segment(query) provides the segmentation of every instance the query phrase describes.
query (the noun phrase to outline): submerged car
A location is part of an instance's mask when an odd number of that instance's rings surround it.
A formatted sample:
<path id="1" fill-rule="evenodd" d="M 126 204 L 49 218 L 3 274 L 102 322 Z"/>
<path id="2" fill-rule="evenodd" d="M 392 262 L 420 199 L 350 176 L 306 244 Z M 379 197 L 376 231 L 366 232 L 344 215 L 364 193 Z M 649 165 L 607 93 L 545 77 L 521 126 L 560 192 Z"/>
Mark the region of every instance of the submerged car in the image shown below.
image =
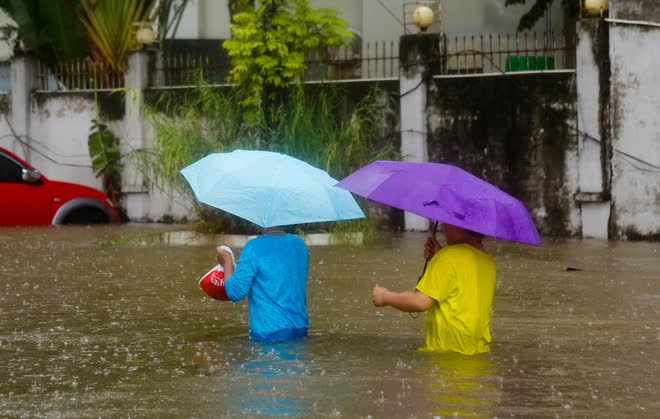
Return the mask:
<path id="1" fill-rule="evenodd" d="M 104 192 L 90 187 L 73 183 L 56 181 L 48 179 L 36 169 L 16 155 L 0 146 L 0 226 L 22 226 L 76 224 L 96 224 L 119 223 L 119 214 L 113 203 Z"/>

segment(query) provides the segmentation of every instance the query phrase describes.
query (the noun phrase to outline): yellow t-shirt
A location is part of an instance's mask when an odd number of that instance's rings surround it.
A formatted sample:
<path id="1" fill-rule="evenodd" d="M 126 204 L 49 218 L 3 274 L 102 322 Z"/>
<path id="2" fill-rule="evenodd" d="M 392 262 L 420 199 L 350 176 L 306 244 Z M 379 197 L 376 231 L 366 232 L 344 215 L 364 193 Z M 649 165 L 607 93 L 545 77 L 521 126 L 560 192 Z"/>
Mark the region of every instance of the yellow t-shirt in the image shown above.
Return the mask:
<path id="1" fill-rule="evenodd" d="M 434 255 L 416 289 L 435 300 L 427 312 L 424 350 L 445 351 L 453 351 L 465 354 L 472 354 L 489 352 L 491 339 L 490 322 L 496 278 L 496 269 L 494 261 L 488 254 L 467 244 L 445 246 Z"/>

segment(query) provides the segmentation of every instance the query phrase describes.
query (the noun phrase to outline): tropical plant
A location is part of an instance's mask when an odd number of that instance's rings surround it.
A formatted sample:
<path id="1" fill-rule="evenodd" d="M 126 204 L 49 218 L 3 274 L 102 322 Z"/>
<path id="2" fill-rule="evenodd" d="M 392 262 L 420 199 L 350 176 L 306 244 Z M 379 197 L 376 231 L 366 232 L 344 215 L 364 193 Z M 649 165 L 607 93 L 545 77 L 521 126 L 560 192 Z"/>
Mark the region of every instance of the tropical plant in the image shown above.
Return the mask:
<path id="1" fill-rule="evenodd" d="M 16 25 L 5 25 L 1 30 L 5 41 L 14 42 L 22 49 L 28 50 L 51 68 L 60 63 L 78 59 L 91 55 L 91 60 L 97 77 L 119 76 L 124 72 L 126 52 L 137 46 L 134 38 L 135 24 L 141 22 L 157 23 L 159 30 L 158 38 L 162 41 L 165 36 L 175 34 L 183 12 L 188 0 L 0 0 L 0 8 L 14 21 Z"/>
<path id="2" fill-rule="evenodd" d="M 86 35 L 89 41 L 91 57 L 95 63 L 105 63 L 108 70 L 123 74 L 125 68 L 125 58 L 128 51 L 136 48 L 137 42 L 133 34 L 135 23 L 152 21 L 150 15 L 156 3 L 156 0 L 80 0 L 82 8 L 78 13 L 79 18 L 86 31 Z"/>
<path id="3" fill-rule="evenodd" d="M 227 49 L 232 61 L 231 80 L 237 83 L 242 94 L 241 104 L 247 107 L 246 120 L 254 125 L 262 117 L 270 118 L 269 113 L 284 101 L 282 96 L 289 86 L 290 82 L 299 78 L 305 67 L 304 62 L 305 54 L 314 49 L 344 44 L 352 35 L 344 21 L 338 17 L 338 12 L 334 9 L 312 9 L 307 0 L 261 0 L 260 6 L 252 9 L 248 7 L 244 11 L 233 16 L 234 21 L 231 25 L 232 39 L 224 41 L 223 46 Z"/>
<path id="4" fill-rule="evenodd" d="M 126 55 L 129 51 L 137 47 L 134 35 L 136 22 L 158 22 L 160 31 L 159 36 L 161 40 L 169 33 L 173 36 L 176 32 L 184 8 L 188 0 L 80 0 L 81 8 L 77 15 L 85 29 L 91 52 L 91 58 L 95 65 L 97 77 L 103 78 L 115 74 L 121 74 L 125 71 Z M 88 145 L 94 171 L 97 177 L 102 176 L 105 192 L 117 204 L 121 196 L 121 172 L 122 168 L 119 150 L 119 139 L 99 120 L 97 104 L 97 119 L 93 120 L 92 131 L 88 138 Z"/>
<path id="5" fill-rule="evenodd" d="M 235 23 L 234 16 L 240 13 L 245 12 L 249 10 L 254 10 L 254 0 L 228 0 L 228 9 L 231 23 Z"/>
<path id="6" fill-rule="evenodd" d="M 301 159 L 327 171 L 336 178 L 342 178 L 375 159 L 390 158 L 396 155 L 396 149 L 389 139 L 383 139 L 381 134 L 387 110 L 394 108 L 390 97 L 377 86 L 373 87 L 356 105 L 347 111 L 344 102 L 348 96 L 346 91 L 331 86 L 324 86 L 315 91 L 313 86 L 304 87 L 298 84 L 293 92 L 288 105 L 279 108 L 278 124 L 271 136 L 276 141 L 267 145 L 270 150 L 279 151 Z"/>
<path id="7" fill-rule="evenodd" d="M 158 39 L 162 46 L 163 42 L 168 35 L 172 37 L 175 35 L 178 30 L 183 14 L 188 3 L 188 0 L 159 0 L 158 5 L 155 11 L 155 20 L 158 25 Z"/>
<path id="8" fill-rule="evenodd" d="M 532 29 L 535 24 L 543 17 L 553 4 L 554 0 L 533 0 L 533 4 L 527 12 L 521 16 L 517 30 L 522 31 Z M 579 14 L 580 0 L 561 0 L 561 4 L 564 11 L 565 16 L 570 17 L 574 17 Z M 505 6 L 516 5 L 525 5 L 528 0 L 505 0 Z"/>
<path id="9" fill-rule="evenodd" d="M 88 148 L 92 162 L 92 166 L 96 177 L 102 177 L 104 191 L 116 206 L 119 202 L 121 191 L 121 178 L 120 178 L 122 166 L 120 162 L 119 139 L 109 130 L 107 126 L 94 119 L 92 122 L 91 133 L 88 137 Z"/>
<path id="10" fill-rule="evenodd" d="M 14 21 L 16 25 L 6 25 L 3 29 L 6 38 L 13 40 L 39 57 L 46 64 L 53 65 L 59 62 L 82 57 L 86 55 L 88 51 L 85 39 L 84 28 L 76 16 L 76 6 L 71 4 L 66 0 L 0 0 L 0 8 Z"/>
<path id="11" fill-rule="evenodd" d="M 188 194 L 188 187 L 178 171 L 209 153 L 226 151 L 238 148 L 251 149 L 264 149 L 283 152 L 326 170 L 335 178 L 341 178 L 372 160 L 396 158 L 396 149 L 389 139 L 383 138 L 381 132 L 386 111 L 393 107 L 388 96 L 376 87 L 353 107 L 345 106 L 346 95 L 331 87 L 320 87 L 315 92 L 299 86 L 294 91 L 288 105 L 278 108 L 278 124 L 274 127 L 243 123 L 239 94 L 228 88 L 212 88 L 200 83 L 195 90 L 186 94 L 163 94 L 160 99 L 147 108 L 147 117 L 154 128 L 154 136 L 148 153 L 142 153 L 141 170 L 146 177 L 163 189 L 172 184 L 180 193 Z M 198 208 L 200 217 L 207 222 L 211 220 L 225 231 L 250 231 L 250 225 L 233 217 L 213 215 L 208 209 Z M 330 229 L 332 225 L 324 224 L 305 227 L 319 229 Z M 264 143 L 263 137 L 276 138 L 276 142 Z M 365 225 L 354 223 L 361 229 Z"/>

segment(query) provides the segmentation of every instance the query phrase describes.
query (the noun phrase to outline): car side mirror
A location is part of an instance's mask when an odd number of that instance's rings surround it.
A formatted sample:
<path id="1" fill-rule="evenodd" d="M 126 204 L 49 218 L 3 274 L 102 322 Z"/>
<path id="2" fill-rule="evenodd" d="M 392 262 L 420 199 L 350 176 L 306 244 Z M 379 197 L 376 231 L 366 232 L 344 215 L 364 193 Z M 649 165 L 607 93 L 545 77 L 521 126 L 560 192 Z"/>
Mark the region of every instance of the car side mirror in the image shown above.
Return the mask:
<path id="1" fill-rule="evenodd" d="M 22 171 L 22 180 L 28 183 L 35 183 L 39 181 L 41 177 L 41 176 L 40 172 L 36 169 L 33 168 L 27 169 L 24 168 Z"/>

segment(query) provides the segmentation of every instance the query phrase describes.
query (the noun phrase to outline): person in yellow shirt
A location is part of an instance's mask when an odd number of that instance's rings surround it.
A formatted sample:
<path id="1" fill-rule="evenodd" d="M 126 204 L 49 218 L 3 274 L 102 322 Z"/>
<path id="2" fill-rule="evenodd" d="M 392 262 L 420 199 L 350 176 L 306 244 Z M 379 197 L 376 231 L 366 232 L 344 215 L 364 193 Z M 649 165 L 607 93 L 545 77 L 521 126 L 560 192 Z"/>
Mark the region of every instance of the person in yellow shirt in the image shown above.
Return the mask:
<path id="1" fill-rule="evenodd" d="M 440 351 L 452 351 L 468 355 L 489 352 L 491 343 L 490 322 L 496 279 L 496 267 L 493 258 L 485 252 L 482 241 L 484 235 L 449 224 L 441 224 L 447 239 L 447 246 L 441 247 L 434 235 L 426 241 L 424 254 L 429 263 L 425 272 L 413 291 L 396 292 L 375 284 L 372 293 L 373 302 L 376 307 L 389 306 L 404 312 L 427 312 L 425 331 L 425 345 L 423 350 Z"/>

